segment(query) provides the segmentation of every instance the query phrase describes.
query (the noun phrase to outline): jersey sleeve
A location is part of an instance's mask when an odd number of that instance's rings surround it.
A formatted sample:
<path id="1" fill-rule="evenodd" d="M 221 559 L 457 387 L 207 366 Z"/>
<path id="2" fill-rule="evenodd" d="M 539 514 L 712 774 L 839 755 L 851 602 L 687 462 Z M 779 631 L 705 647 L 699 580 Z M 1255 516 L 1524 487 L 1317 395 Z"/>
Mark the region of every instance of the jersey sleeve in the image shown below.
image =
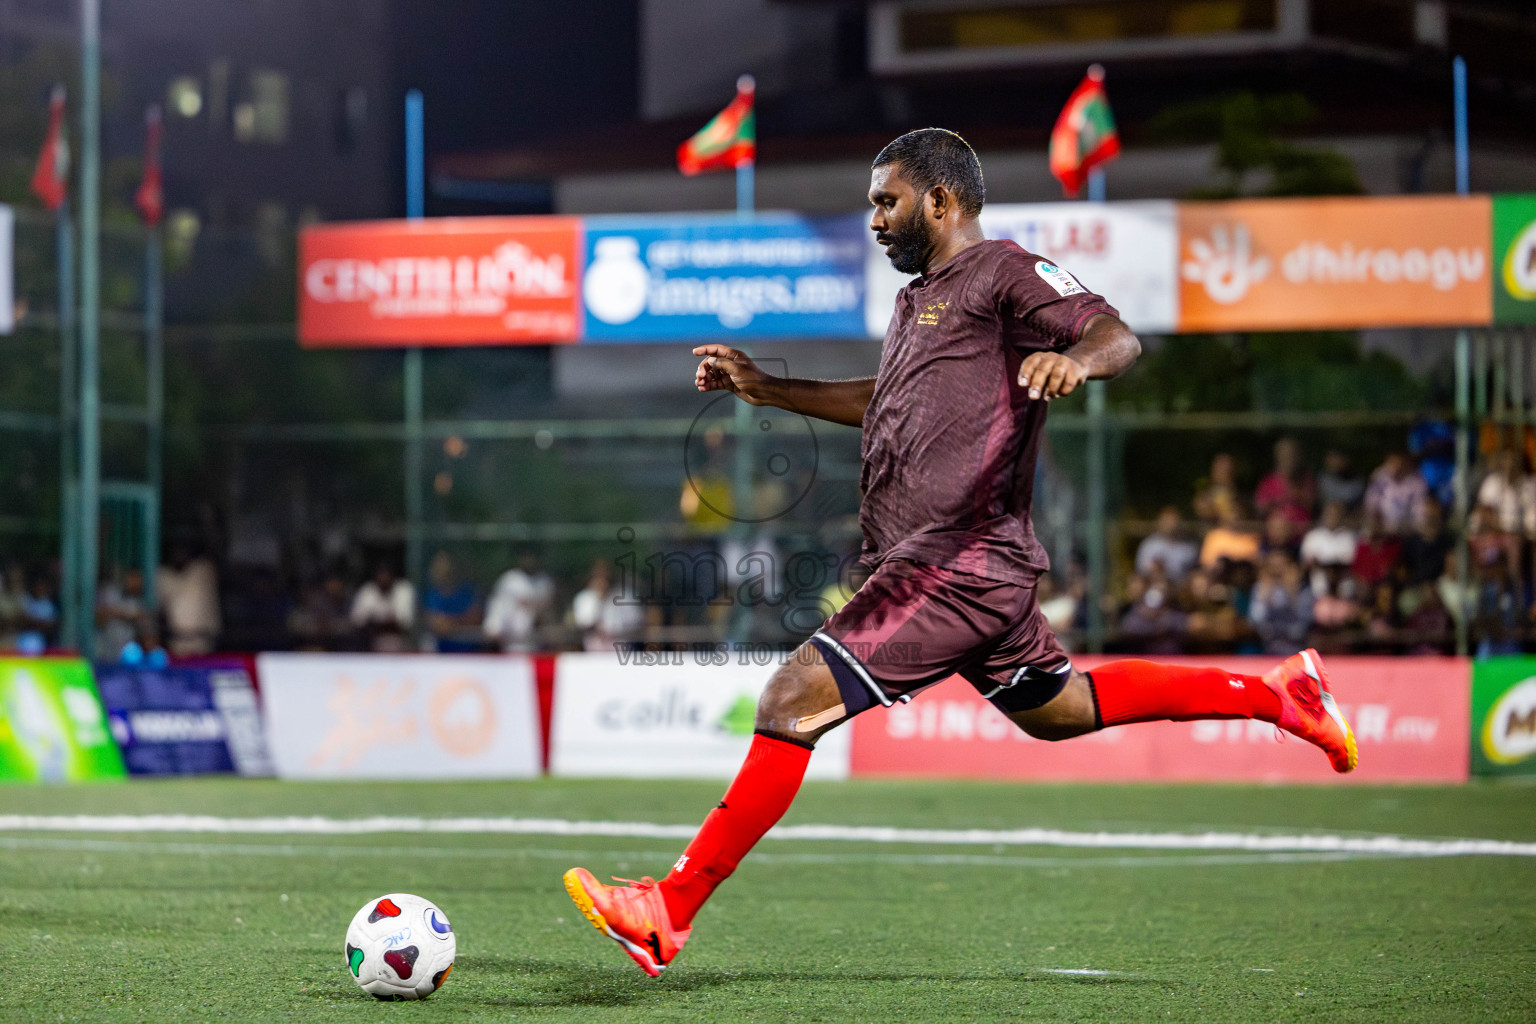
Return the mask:
<path id="1" fill-rule="evenodd" d="M 1026 334 L 1037 336 L 1030 348 L 1045 347 L 1058 350 L 1067 348 L 1078 340 L 1085 325 L 1092 316 L 1102 313 L 1118 316 L 1118 311 L 1101 296 L 1087 289 L 1069 272 L 1035 255 L 1021 251 L 1005 253 L 997 265 L 994 281 L 994 289 L 1001 319 L 1027 328 Z"/>

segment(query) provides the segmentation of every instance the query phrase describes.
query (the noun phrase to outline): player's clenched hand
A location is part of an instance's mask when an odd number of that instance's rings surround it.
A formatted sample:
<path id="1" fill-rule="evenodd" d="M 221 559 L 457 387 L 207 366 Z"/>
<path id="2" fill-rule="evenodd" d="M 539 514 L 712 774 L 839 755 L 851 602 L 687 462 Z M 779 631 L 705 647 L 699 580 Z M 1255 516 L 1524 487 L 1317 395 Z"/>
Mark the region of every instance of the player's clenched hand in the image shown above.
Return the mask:
<path id="1" fill-rule="evenodd" d="M 1028 356 L 1021 365 L 1018 376 L 1018 385 L 1028 389 L 1028 398 L 1049 400 L 1061 396 L 1069 395 L 1088 379 L 1089 372 L 1087 367 L 1066 354 L 1047 352 L 1035 352 Z"/>
<path id="2" fill-rule="evenodd" d="M 698 391 L 728 390 L 754 405 L 765 404 L 759 391 L 774 378 L 759 369 L 749 356 L 742 352 L 724 345 L 709 344 L 693 348 L 693 355 L 704 357 L 697 369 L 695 381 Z"/>

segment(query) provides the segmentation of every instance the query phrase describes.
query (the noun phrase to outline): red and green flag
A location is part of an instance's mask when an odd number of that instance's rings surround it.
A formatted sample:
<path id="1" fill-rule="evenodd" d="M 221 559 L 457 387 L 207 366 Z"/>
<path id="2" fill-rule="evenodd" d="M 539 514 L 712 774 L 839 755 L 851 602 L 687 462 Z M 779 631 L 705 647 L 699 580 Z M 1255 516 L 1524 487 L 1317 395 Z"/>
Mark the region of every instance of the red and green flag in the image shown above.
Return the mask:
<path id="1" fill-rule="evenodd" d="M 54 87 L 50 100 L 50 118 L 47 136 L 40 152 L 30 184 L 31 191 L 51 211 L 57 211 L 64 203 L 68 193 L 68 176 L 69 152 L 64 123 L 65 113 L 65 91 L 62 85 Z"/>
<path id="2" fill-rule="evenodd" d="M 1103 84 L 1103 68 L 1095 64 L 1070 96 L 1051 133 L 1049 157 L 1051 173 L 1061 182 L 1067 197 L 1076 197 L 1091 170 L 1115 158 L 1121 152 L 1118 133 Z"/>
<path id="3" fill-rule="evenodd" d="M 677 154 L 678 169 L 685 175 L 690 176 L 712 171 L 738 168 L 755 162 L 755 117 L 754 108 L 755 82 L 751 75 L 742 75 L 737 81 L 737 92 L 733 101 L 711 120 L 695 135 L 680 145 Z"/>

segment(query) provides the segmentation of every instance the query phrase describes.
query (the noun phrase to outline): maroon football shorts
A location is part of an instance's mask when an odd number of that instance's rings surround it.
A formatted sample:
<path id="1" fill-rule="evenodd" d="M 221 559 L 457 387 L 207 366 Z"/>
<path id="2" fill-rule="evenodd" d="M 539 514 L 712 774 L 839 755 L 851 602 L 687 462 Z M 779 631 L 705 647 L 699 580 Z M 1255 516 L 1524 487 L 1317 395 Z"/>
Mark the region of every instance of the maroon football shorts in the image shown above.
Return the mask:
<path id="1" fill-rule="evenodd" d="M 910 700 L 918 691 L 959 673 L 1004 713 L 1041 707 L 1062 691 L 1072 672 L 1070 660 L 1039 609 L 1034 588 L 907 560 L 893 559 L 883 563 L 845 605 L 811 638 L 834 673 L 849 717 L 871 706 Z"/>

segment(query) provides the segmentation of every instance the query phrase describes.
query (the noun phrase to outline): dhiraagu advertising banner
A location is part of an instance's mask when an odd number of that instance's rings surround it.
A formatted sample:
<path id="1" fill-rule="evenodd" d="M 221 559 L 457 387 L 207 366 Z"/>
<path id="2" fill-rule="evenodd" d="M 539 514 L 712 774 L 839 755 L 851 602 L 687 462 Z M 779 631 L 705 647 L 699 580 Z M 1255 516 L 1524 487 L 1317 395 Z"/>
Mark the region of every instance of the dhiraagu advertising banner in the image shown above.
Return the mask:
<path id="1" fill-rule="evenodd" d="M 1474 661 L 1472 675 L 1472 716 L 1471 767 L 1475 774 L 1536 774 L 1536 657 L 1505 657 Z"/>
<path id="2" fill-rule="evenodd" d="M 58 782 L 123 777 L 125 773 L 119 750 L 111 734 L 88 664 L 82 660 L 62 658 L 0 658 L 0 780 Z"/>
<path id="3" fill-rule="evenodd" d="M 1519 195 L 1496 195 L 1493 199 L 1494 322 L 1498 324 L 1509 323 L 1536 323 L 1536 194 Z"/>
<path id="4" fill-rule="evenodd" d="M 585 341 L 594 342 L 722 340 L 769 337 L 863 337 L 864 329 L 865 254 L 871 243 L 862 216 L 811 217 L 769 213 L 742 220 L 734 216 L 618 217 L 584 219 L 586 263 L 582 286 Z"/>

